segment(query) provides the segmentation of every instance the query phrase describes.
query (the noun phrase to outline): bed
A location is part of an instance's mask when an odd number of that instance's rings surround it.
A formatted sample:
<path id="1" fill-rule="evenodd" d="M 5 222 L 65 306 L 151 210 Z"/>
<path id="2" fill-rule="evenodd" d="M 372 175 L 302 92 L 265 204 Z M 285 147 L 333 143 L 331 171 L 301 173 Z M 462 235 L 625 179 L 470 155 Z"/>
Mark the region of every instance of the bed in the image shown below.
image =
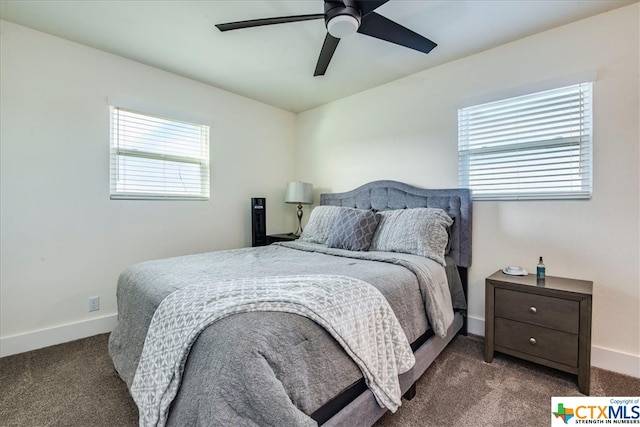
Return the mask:
<path id="1" fill-rule="evenodd" d="M 393 181 L 374 181 L 348 192 L 322 194 L 299 241 L 279 243 L 264 247 L 214 252 L 140 263 L 126 269 L 118 280 L 118 325 L 109 338 L 109 351 L 116 369 L 135 397 L 149 386 L 139 380 L 156 376 L 136 372 L 146 366 L 165 364 L 147 356 L 153 354 L 151 342 L 158 316 L 172 297 L 190 291 L 193 306 L 200 304 L 211 283 L 233 289 L 240 283 L 289 282 L 293 279 L 313 282 L 316 277 L 333 282 L 343 280 L 351 290 L 362 284 L 384 297 L 410 345 L 412 367 L 394 378 L 401 395 L 411 399 L 416 392 L 415 383 L 457 333 L 466 333 L 467 268 L 471 265 L 471 237 L 472 215 L 471 192 L 466 189 L 423 189 Z M 186 351 L 179 359 L 179 378 L 170 375 L 171 392 L 161 391 L 162 399 L 170 395 L 156 422 L 141 421 L 141 425 L 236 425 L 240 426 L 293 425 L 310 426 L 373 425 L 386 411 L 363 363 L 331 328 L 312 316 L 273 308 L 262 309 L 252 302 L 248 311 L 191 321 L 201 329 L 186 333 L 180 326 L 174 336 L 193 336 L 185 345 Z M 447 220 L 445 250 L 440 254 L 426 256 L 401 250 L 407 239 L 399 243 L 385 237 L 384 231 L 396 233 L 392 224 L 415 223 L 412 214 L 430 214 L 429 226 Z M 362 242 L 360 229 L 357 239 L 349 238 L 335 226 L 348 214 L 352 218 L 365 218 L 367 227 L 376 229 Z M 434 307 L 443 282 L 450 297 L 448 309 Z M 440 241 L 425 243 L 439 248 Z M 371 226 L 372 217 L 380 224 Z M 368 250 L 358 250 L 363 243 Z M 179 313 L 176 318 L 189 317 Z"/>

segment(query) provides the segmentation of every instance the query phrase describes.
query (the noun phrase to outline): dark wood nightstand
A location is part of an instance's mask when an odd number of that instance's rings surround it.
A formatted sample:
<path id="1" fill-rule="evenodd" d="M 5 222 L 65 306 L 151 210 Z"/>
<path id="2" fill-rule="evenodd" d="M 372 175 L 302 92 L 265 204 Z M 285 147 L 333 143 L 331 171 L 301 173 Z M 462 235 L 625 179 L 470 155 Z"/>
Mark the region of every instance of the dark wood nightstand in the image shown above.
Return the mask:
<path id="1" fill-rule="evenodd" d="M 535 275 L 521 276 L 511 276 L 499 271 L 486 278 L 485 335 L 484 360 L 491 363 L 495 351 L 507 354 L 577 375 L 579 392 L 589 395 L 590 381 L 591 328 L 592 316 L 592 294 L 593 282 L 550 276 L 539 282 Z"/>
<path id="2" fill-rule="evenodd" d="M 297 239 L 300 237 L 292 233 L 286 233 L 282 234 L 277 234 L 267 235 L 266 238 L 267 245 L 269 245 L 275 242 L 288 241 L 293 241 Z"/>

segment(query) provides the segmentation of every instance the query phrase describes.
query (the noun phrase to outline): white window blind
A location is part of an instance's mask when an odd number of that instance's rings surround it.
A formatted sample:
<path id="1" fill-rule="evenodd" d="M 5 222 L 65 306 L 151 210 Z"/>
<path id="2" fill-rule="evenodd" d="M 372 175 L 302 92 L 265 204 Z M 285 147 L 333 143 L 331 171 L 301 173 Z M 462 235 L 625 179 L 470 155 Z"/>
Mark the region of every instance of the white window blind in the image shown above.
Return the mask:
<path id="1" fill-rule="evenodd" d="M 588 82 L 470 107 L 458 109 L 459 149 L 459 186 L 472 188 L 474 200 L 563 199 L 586 199 L 592 196 L 592 83 Z"/>
<path id="2" fill-rule="evenodd" d="M 110 187 L 112 199 L 186 199 L 209 200 L 209 126 L 184 122 L 146 114 L 111 105 L 111 144 Z"/>

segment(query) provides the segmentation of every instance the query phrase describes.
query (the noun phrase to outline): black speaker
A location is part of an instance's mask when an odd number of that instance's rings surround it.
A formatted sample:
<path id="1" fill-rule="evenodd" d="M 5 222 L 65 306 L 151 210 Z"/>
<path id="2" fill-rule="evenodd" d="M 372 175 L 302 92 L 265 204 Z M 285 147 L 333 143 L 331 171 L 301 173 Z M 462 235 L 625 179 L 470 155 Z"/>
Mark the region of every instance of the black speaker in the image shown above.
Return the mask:
<path id="1" fill-rule="evenodd" d="M 252 238 L 252 247 L 267 245 L 266 230 L 266 198 L 251 198 Z"/>

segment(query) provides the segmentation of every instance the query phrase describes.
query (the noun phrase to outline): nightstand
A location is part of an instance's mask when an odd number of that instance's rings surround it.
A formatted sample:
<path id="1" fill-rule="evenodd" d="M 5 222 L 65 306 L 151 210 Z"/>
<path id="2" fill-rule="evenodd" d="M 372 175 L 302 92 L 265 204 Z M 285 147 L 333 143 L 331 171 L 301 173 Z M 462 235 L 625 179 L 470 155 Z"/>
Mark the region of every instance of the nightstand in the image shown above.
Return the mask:
<path id="1" fill-rule="evenodd" d="M 592 318 L 592 294 L 593 282 L 550 276 L 539 282 L 535 275 L 521 276 L 511 276 L 499 271 L 486 278 L 485 321 L 485 339 L 484 360 L 490 364 L 496 351 L 577 375 L 579 392 L 589 395 L 590 381 L 591 326 Z"/>
<path id="2" fill-rule="evenodd" d="M 300 237 L 292 233 L 286 233 L 282 234 L 277 234 L 267 235 L 266 238 L 267 245 L 269 245 L 275 242 L 288 241 L 293 241 L 297 239 Z"/>

